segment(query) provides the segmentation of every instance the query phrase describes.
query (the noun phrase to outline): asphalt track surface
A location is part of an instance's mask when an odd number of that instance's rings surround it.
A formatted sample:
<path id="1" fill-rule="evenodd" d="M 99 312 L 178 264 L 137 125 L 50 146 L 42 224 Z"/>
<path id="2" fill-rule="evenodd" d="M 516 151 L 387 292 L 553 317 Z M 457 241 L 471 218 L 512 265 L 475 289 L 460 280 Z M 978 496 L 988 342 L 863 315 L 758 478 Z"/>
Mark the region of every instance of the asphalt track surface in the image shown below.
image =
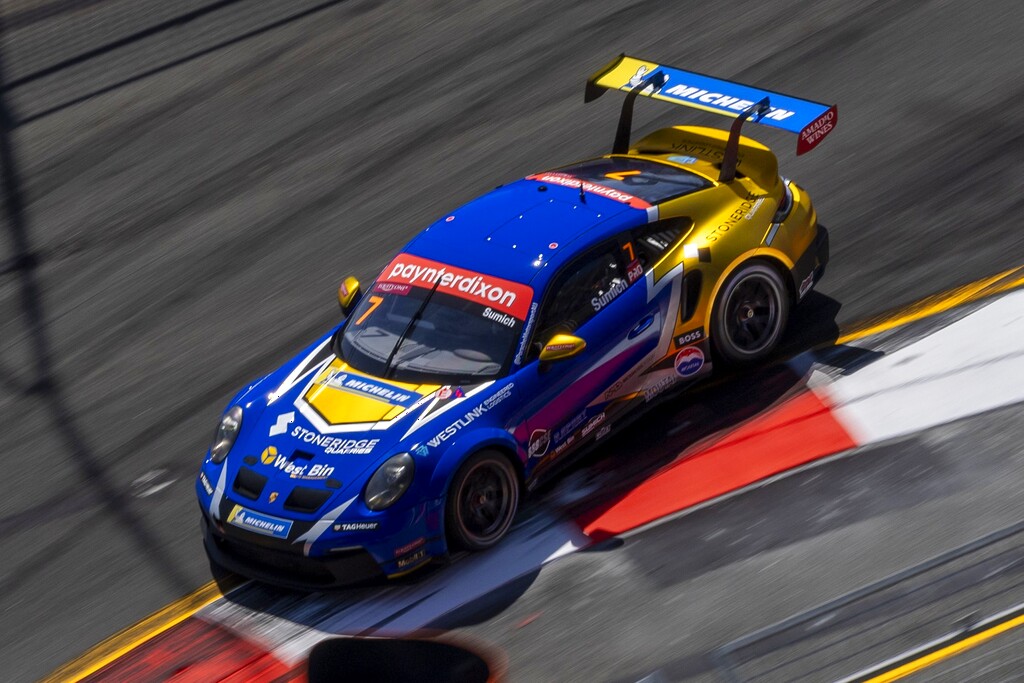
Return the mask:
<path id="1" fill-rule="evenodd" d="M 39 678 L 102 639 L 210 580 L 197 529 L 192 479 L 220 409 L 241 384 L 277 365 L 337 320 L 333 289 L 347 273 L 368 281 L 397 247 L 431 220 L 499 183 L 609 149 L 619 102 L 612 96 L 583 107 L 583 79 L 621 51 L 839 105 L 839 127 L 815 153 L 794 159 L 792 138 L 761 129 L 747 131 L 779 150 L 783 172 L 807 186 L 832 237 L 834 261 L 787 343 L 794 350 L 829 338 L 837 329 L 911 301 L 1024 263 L 1020 181 L 1024 165 L 1022 82 L 1024 15 L 1012 0 L 740 3 L 543 2 L 150 2 L 19 0 L 3 2 L 3 75 L 18 126 L 13 135 L 34 265 L 0 277 L 0 405 L 6 454 L 0 516 L 0 668 L 11 681 Z M 630 562 L 602 568 L 600 553 L 579 554 L 539 579 L 568 604 L 593 604 L 602 580 L 638 582 L 629 604 L 568 626 L 541 618 L 517 632 L 522 648 L 493 629 L 529 606 L 530 595 L 477 627 L 509 650 L 524 679 L 638 677 L 664 667 L 682 677 L 709 673 L 696 652 L 1024 516 L 1019 470 L 976 469 L 962 479 L 956 505 L 915 505 L 880 486 L 847 522 L 834 518 L 826 533 L 810 533 L 793 521 L 819 512 L 766 494 L 756 502 L 774 545 L 749 547 L 741 560 L 694 557 L 678 568 L 665 549 L 680 547 L 700 528 L 661 527 L 627 556 L 649 549 L 654 558 L 630 560 L 661 570 L 632 575 Z M 987 426 L 940 430 L 926 449 L 964 458 L 1020 458 L 1021 412 L 1008 409 Z M 608 626 L 623 615 L 655 625 L 664 617 L 659 590 L 689 580 L 684 607 L 707 620 L 682 632 L 662 629 L 662 640 Z M 722 122 L 658 103 L 639 103 L 635 131 L 687 121 Z M 787 567 L 810 571 L 840 550 L 860 559 L 802 582 Z M 779 572 L 780 591 L 736 591 L 764 571 Z M 926 498 L 947 480 L 928 469 L 908 474 Z M 865 458 L 821 487 L 842 486 L 843 477 L 882 477 Z M 4 223 L 3 259 L 15 253 L 13 224 Z M 28 332 L 34 310 L 45 323 L 36 336 Z M 1005 434 L 1005 444 L 985 445 L 992 433 Z"/>
<path id="2" fill-rule="evenodd" d="M 1019 405 L 877 446 L 860 449 L 843 458 L 795 474 L 609 544 L 575 554 L 436 623 L 491 645 L 509 657 L 516 680 L 722 681 L 724 672 L 709 655 L 729 642 L 1021 519 L 1024 511 L 1020 496 L 1024 454 L 1018 446 L 1024 409 Z M 941 583 L 930 577 L 919 606 L 888 597 L 871 613 L 859 606 L 738 652 L 730 668 L 739 681 L 835 681 L 954 630 L 958 621 L 976 611 L 987 617 L 1024 597 L 1019 568 L 1006 576 L 996 571 L 1020 556 L 1020 537 L 970 559 L 979 568 Z M 830 618 L 838 622 L 835 629 L 826 628 Z"/>

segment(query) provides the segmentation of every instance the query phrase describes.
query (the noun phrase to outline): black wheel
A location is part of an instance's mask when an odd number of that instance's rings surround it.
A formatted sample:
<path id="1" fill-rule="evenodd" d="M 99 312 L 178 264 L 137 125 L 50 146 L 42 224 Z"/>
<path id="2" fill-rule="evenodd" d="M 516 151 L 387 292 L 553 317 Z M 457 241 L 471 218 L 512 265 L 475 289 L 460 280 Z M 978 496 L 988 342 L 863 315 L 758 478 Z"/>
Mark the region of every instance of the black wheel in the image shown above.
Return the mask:
<path id="1" fill-rule="evenodd" d="M 712 342 L 717 356 L 725 362 L 738 365 L 756 362 L 770 354 L 779 343 L 789 316 L 790 297 L 779 273 L 769 265 L 755 262 L 741 266 L 729 279 L 721 291 L 712 313 Z"/>
<path id="2" fill-rule="evenodd" d="M 474 454 L 460 467 L 453 480 L 448 493 L 445 516 L 447 538 L 450 546 L 457 549 L 481 550 L 491 547 L 500 541 L 510 528 L 518 506 L 519 486 L 517 474 L 511 462 L 499 452 L 485 450 Z"/>

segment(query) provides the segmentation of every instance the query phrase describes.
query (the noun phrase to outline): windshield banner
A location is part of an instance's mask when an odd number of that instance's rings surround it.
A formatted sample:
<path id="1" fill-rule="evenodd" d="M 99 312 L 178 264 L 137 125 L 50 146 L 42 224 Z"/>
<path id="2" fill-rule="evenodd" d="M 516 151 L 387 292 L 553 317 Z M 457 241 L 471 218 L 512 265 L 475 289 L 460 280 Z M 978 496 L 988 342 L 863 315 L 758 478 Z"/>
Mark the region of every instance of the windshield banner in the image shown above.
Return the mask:
<path id="1" fill-rule="evenodd" d="M 459 297 L 489 308 L 495 312 L 510 315 L 521 321 L 526 319 L 532 295 L 532 289 L 526 285 L 452 266 L 408 254 L 400 254 L 383 270 L 374 291 L 401 293 L 401 288 L 412 286 L 430 289 L 439 282 L 437 291 Z"/>

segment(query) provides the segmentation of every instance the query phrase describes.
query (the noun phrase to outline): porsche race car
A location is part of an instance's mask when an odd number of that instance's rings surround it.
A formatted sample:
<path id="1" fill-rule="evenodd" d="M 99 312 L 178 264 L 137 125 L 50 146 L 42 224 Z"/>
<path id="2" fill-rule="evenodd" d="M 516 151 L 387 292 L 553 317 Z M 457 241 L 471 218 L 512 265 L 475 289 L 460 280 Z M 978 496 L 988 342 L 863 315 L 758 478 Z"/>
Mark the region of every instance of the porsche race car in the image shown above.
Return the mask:
<path id="1" fill-rule="evenodd" d="M 244 388 L 227 406 L 195 483 L 208 555 L 214 564 L 259 580 L 292 587 L 319 588 L 410 572 L 456 549 L 479 551 L 495 546 L 509 531 L 523 495 L 545 476 L 603 439 L 662 397 L 708 377 L 714 364 L 748 364 L 764 359 L 778 345 L 792 309 L 821 278 L 828 259 L 828 240 L 804 188 L 779 175 L 774 152 L 739 132 L 747 120 L 798 134 L 798 155 L 816 146 L 836 126 L 837 108 L 622 55 L 588 79 L 586 102 L 611 89 L 627 93 L 611 153 L 508 183 L 437 220 L 401 249 L 366 290 L 352 277 L 345 278 L 337 294 L 345 319 L 284 366 Z M 732 116 L 731 130 L 675 125 L 630 142 L 632 110 L 639 96 Z"/>

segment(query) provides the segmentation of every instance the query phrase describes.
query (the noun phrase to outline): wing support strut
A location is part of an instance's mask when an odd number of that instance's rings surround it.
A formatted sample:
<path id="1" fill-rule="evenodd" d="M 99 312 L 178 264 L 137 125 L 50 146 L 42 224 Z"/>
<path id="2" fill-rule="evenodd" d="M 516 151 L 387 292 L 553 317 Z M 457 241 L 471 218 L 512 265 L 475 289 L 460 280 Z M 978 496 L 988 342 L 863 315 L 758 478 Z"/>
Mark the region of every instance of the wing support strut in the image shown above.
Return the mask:
<path id="1" fill-rule="evenodd" d="M 755 123 L 770 111 L 770 99 L 767 95 L 761 100 L 745 110 L 736 117 L 731 125 L 729 135 L 724 152 L 719 178 L 720 183 L 729 183 L 735 178 L 738 159 L 738 149 L 741 129 L 744 122 L 753 115 Z"/>
<path id="2" fill-rule="evenodd" d="M 623 103 L 612 149 L 612 154 L 624 154 L 628 152 L 631 132 L 632 118 L 635 100 L 640 93 L 651 86 L 654 92 L 658 92 L 668 80 L 668 75 L 659 70 L 633 87 L 625 97 Z"/>

